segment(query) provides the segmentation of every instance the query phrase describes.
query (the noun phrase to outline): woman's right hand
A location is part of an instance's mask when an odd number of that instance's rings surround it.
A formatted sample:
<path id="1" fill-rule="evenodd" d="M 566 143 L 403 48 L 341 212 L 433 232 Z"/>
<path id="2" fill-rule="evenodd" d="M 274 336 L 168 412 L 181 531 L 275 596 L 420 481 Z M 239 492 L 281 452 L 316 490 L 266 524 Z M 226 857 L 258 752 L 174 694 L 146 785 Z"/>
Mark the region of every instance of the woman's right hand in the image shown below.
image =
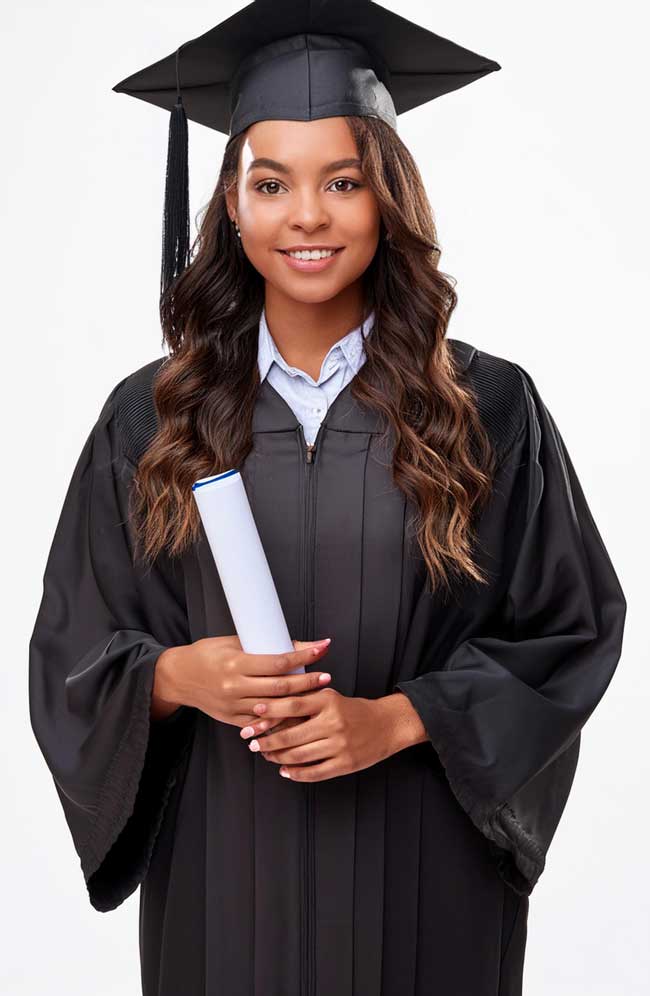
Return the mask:
<path id="1" fill-rule="evenodd" d="M 165 713 L 182 705 L 198 708 L 214 719 L 244 728 L 252 722 L 259 723 L 260 717 L 253 712 L 253 707 L 263 698 L 294 695 L 325 687 L 329 682 L 319 682 L 320 669 L 296 675 L 287 673 L 298 667 L 319 661 L 327 652 L 329 645 L 292 640 L 295 651 L 278 654 L 250 654 L 243 651 L 238 637 L 231 635 L 200 639 L 191 644 L 165 649 L 156 661 L 153 697 Z"/>

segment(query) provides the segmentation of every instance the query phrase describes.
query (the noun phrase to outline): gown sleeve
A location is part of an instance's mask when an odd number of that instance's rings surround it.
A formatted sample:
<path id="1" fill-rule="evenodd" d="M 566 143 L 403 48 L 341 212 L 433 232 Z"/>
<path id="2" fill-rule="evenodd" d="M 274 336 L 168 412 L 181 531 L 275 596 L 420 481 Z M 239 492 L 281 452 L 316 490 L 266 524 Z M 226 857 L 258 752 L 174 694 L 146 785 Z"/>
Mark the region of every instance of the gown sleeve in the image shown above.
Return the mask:
<path id="1" fill-rule="evenodd" d="M 54 782 L 80 862 L 92 907 L 104 912 L 115 908 L 136 889 L 144 878 L 171 791 L 192 739 L 196 710 L 182 705 L 166 718 L 154 721 L 149 717 L 156 659 L 166 647 L 190 643 L 180 570 L 160 556 L 150 570 L 133 567 L 131 526 L 126 524 L 128 488 L 134 468 L 123 452 L 114 404 L 122 382 L 113 389 L 83 447 L 69 483 L 44 572 L 42 596 L 29 646 L 29 698 L 31 726 Z"/>
<path id="2" fill-rule="evenodd" d="M 530 894 L 544 868 L 547 853 L 567 800 L 578 760 L 580 732 L 609 685 L 621 653 L 626 606 L 625 598 L 558 428 L 526 371 L 515 363 L 523 389 L 521 423 L 495 474 L 495 495 L 478 532 L 484 548 L 497 553 L 498 575 L 493 588 L 479 597 L 466 616 L 479 619 L 433 669 L 393 688 L 406 694 L 421 719 L 457 799 L 486 839 L 502 879 L 520 894 Z M 497 596 L 486 613 L 479 599 L 491 600 Z"/>

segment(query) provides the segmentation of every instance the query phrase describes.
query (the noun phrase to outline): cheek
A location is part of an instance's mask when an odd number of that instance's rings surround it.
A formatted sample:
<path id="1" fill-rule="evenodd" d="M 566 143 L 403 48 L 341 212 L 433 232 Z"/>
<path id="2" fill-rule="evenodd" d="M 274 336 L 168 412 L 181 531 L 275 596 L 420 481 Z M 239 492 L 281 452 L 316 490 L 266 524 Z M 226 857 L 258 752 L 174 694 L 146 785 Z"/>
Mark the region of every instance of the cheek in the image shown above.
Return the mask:
<path id="1" fill-rule="evenodd" d="M 342 212 L 340 219 L 333 223 L 336 231 L 341 233 L 341 242 L 345 244 L 347 248 L 348 263 L 354 259 L 357 263 L 364 259 L 369 263 L 375 253 L 378 243 L 380 231 L 380 217 L 373 202 L 365 199 L 354 207 L 354 211 Z"/>
<path id="2" fill-rule="evenodd" d="M 379 228 L 369 230 L 357 231 L 345 239 L 346 249 L 341 259 L 341 274 L 345 273 L 346 279 L 355 279 L 362 274 L 370 264 L 375 255 L 378 246 Z"/>
<path id="3" fill-rule="evenodd" d="M 240 198 L 239 207 L 240 223 L 242 230 L 246 232 L 246 244 L 251 253 L 260 253 L 279 244 L 280 233 L 285 219 L 279 205 L 250 197 L 247 192 Z"/>
<path id="4" fill-rule="evenodd" d="M 278 233 L 281 227 L 279 219 L 274 216 L 272 211 L 248 211 L 241 227 L 245 227 L 247 247 L 250 247 L 251 251 L 260 252 L 278 244 Z"/>
<path id="5" fill-rule="evenodd" d="M 278 226 L 267 222 L 258 223 L 254 218 L 247 230 L 248 234 L 245 239 L 245 250 L 249 260 L 262 276 L 268 279 L 272 273 L 277 273 L 278 264 L 283 262 L 274 247 L 281 244 L 281 236 L 278 230 Z"/>

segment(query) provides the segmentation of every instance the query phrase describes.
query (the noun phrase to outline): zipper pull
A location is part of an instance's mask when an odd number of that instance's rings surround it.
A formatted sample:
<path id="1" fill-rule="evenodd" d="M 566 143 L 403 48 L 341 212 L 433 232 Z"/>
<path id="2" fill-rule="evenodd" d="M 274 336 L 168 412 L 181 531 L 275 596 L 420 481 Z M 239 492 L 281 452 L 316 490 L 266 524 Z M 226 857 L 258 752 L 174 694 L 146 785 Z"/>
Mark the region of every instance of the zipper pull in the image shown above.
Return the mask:
<path id="1" fill-rule="evenodd" d="M 307 453 L 306 454 L 306 462 L 311 464 L 314 450 L 315 450 L 315 443 L 313 444 L 306 444 Z"/>

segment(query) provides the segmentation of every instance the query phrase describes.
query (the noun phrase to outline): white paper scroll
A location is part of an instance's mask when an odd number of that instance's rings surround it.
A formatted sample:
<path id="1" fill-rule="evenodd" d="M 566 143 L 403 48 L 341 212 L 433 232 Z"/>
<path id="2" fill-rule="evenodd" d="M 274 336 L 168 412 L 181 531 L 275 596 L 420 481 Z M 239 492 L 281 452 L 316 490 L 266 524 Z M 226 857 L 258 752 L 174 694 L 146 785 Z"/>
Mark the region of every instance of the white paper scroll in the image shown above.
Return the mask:
<path id="1" fill-rule="evenodd" d="M 267 654 L 293 652 L 294 648 L 240 473 L 236 470 L 229 470 L 221 474 L 197 480 L 192 486 L 192 490 L 238 636 L 244 652 Z M 305 667 L 299 666 L 288 674 L 304 673 Z"/>

